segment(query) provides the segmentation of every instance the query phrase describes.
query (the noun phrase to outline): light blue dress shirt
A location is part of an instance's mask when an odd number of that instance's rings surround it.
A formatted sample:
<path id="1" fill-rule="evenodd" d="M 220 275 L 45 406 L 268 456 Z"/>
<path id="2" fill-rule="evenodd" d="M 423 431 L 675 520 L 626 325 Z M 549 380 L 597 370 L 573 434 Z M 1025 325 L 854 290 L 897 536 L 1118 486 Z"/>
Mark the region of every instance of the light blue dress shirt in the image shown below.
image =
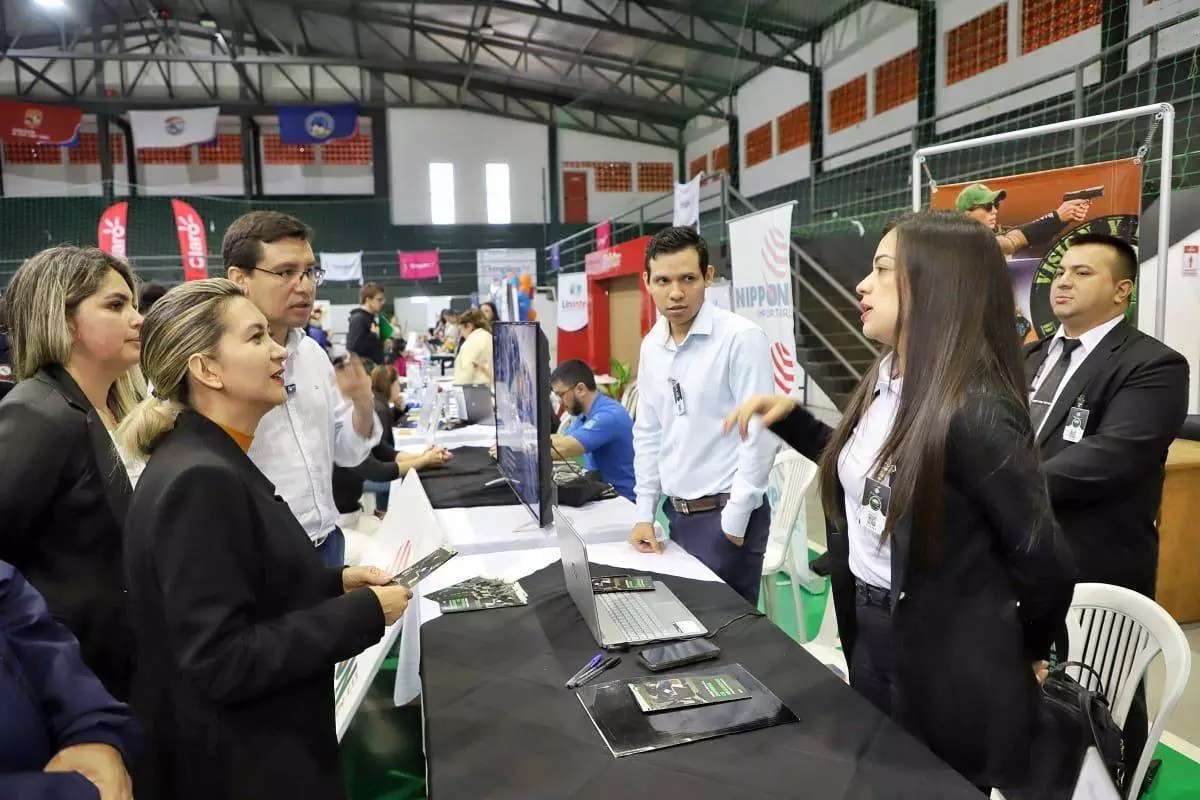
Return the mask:
<path id="1" fill-rule="evenodd" d="M 634 432 L 636 499 L 639 521 L 653 522 L 661 495 L 688 500 L 727 492 L 732 496 L 722 511 L 721 526 L 724 533 L 742 539 L 751 513 L 762 503 L 779 440 L 754 421 L 745 442 L 734 432 L 724 436 L 720 429 L 726 416 L 753 396 L 774 393 L 768 338 L 763 330 L 751 321 L 705 301 L 685 339 L 677 346 L 671 337 L 667 320 L 661 317 L 641 344 L 638 374 L 638 401 Z M 671 382 L 679 382 L 685 412 L 678 415 Z"/>

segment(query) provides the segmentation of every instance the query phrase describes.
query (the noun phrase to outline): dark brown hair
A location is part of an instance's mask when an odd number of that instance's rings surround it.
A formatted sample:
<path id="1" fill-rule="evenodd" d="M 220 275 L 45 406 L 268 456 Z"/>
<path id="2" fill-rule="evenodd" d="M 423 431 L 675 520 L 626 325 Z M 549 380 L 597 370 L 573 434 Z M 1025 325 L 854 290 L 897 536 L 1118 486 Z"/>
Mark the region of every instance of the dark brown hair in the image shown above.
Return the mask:
<path id="1" fill-rule="evenodd" d="M 897 414 L 872 472 L 891 463 L 891 496 L 884 537 L 889 538 L 897 521 L 912 511 L 916 534 L 928 554 L 933 551 L 942 532 L 941 516 L 946 465 L 946 446 L 952 418 L 961 408 L 969 386 L 978 387 L 1022 407 L 1025 403 L 1020 349 L 1012 328 L 1013 298 L 1007 264 L 993 233 L 971 218 L 952 213 L 927 211 L 906 216 L 895 227 L 898 236 L 896 267 L 899 309 L 894 341 L 905 343 L 903 386 Z M 880 365 L 890 350 L 877 359 L 853 393 L 846 410 L 820 460 L 823 503 L 827 517 L 845 523 L 845 511 L 838 497 L 838 459 L 874 397 Z"/>
<path id="2" fill-rule="evenodd" d="M 375 395 L 386 400 L 390 391 L 391 387 L 398 379 L 398 374 L 395 368 L 390 365 L 382 365 L 375 367 L 371 374 L 371 380 L 372 390 Z"/>
<path id="3" fill-rule="evenodd" d="M 365 303 L 370 299 L 384 294 L 384 290 L 380 284 L 373 282 L 368 282 L 361 287 L 360 292 L 360 303 Z"/>
<path id="4" fill-rule="evenodd" d="M 225 267 L 234 266 L 247 269 L 257 266 L 262 256 L 262 245 L 290 238 L 300 239 L 306 242 L 311 240 L 313 233 L 310 227 L 295 217 L 277 211 L 254 211 L 239 217 L 227 229 L 222 242 L 222 256 Z"/>
<path id="5" fill-rule="evenodd" d="M 458 323 L 460 326 L 471 325 L 476 328 L 491 332 L 491 324 L 481 310 L 473 308 L 462 311 L 458 316 Z"/>

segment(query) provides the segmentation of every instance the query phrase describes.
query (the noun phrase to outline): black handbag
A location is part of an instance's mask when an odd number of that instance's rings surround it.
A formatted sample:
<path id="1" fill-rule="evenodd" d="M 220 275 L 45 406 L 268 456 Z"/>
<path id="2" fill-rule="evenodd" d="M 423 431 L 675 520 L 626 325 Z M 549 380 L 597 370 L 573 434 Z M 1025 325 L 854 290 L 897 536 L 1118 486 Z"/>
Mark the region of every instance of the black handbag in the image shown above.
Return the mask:
<path id="1" fill-rule="evenodd" d="M 1112 717 L 1099 674 L 1089 666 L 1078 662 L 1065 662 L 1054 667 L 1041 685 L 1042 705 L 1035 762 L 1028 791 L 1004 792 L 1012 797 L 1067 800 L 1072 796 L 1084 757 L 1089 747 L 1096 747 L 1116 786 L 1121 790 L 1125 784 L 1122 733 Z M 1087 683 L 1096 687 L 1095 692 L 1066 673 L 1067 667 L 1074 667 L 1088 673 Z"/>
<path id="2" fill-rule="evenodd" d="M 599 479 L 597 470 L 577 475 L 569 480 L 558 483 L 557 488 L 557 500 L 560 505 L 571 507 L 580 507 L 590 502 L 601 499 L 605 499 L 617 496 L 615 490 L 607 483 Z"/>

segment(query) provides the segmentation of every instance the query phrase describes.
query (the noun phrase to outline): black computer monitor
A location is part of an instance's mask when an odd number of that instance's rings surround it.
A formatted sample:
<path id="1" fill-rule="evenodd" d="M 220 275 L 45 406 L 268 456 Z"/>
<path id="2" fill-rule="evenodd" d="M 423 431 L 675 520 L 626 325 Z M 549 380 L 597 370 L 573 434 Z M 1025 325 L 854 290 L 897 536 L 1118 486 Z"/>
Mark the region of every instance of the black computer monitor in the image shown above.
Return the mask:
<path id="1" fill-rule="evenodd" d="M 541 527 L 548 526 L 553 520 L 554 486 L 552 480 L 552 453 L 550 441 L 551 415 L 550 393 L 549 343 L 538 322 L 495 322 L 493 329 L 493 361 L 495 381 L 497 457 L 501 473 Z"/>

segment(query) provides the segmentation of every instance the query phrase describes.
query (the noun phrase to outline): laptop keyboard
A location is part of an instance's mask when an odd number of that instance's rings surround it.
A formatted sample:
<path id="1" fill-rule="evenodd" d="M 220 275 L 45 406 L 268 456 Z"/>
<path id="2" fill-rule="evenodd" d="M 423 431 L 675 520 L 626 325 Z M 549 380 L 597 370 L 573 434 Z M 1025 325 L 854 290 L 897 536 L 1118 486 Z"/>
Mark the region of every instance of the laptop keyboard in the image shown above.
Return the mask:
<path id="1" fill-rule="evenodd" d="M 609 613 L 624 637 L 630 641 L 648 641 L 676 635 L 670 632 L 654 614 L 649 604 L 637 593 L 607 593 L 594 596 L 601 607 Z"/>

